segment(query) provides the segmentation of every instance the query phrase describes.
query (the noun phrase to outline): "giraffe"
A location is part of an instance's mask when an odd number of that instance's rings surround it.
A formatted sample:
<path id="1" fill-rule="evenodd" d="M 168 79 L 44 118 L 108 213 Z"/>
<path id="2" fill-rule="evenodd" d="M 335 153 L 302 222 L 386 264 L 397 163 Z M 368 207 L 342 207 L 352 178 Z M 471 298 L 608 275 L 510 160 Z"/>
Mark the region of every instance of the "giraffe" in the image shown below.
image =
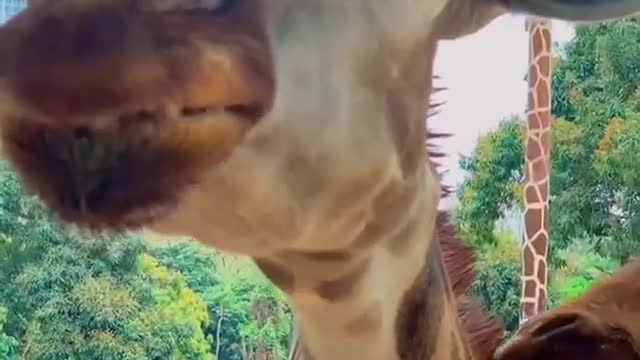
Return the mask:
<path id="1" fill-rule="evenodd" d="M 269 280 L 286 294 L 294 309 L 299 338 L 310 358 L 317 360 L 370 359 L 374 360 L 479 359 L 471 345 L 478 335 L 462 328 L 481 329 L 492 322 L 471 319 L 477 312 L 458 291 L 466 279 L 449 260 L 466 252 L 448 247 L 437 210 L 441 192 L 439 177 L 428 163 L 425 141 L 429 133 L 424 117 L 431 91 L 432 68 L 438 42 L 474 33 L 504 12 L 551 16 L 577 21 L 620 17 L 640 10 L 637 0 L 594 0 L 586 4 L 556 0 L 349 0 L 33 0 L 27 9 L 0 28 L 0 136 L 5 154 L 25 185 L 65 222 L 92 231 L 129 231 L 147 227 L 162 234 L 190 236 L 211 247 L 252 258 Z"/>
<path id="2" fill-rule="evenodd" d="M 550 185 L 552 124 L 551 103 L 552 62 L 551 45 L 551 22 L 546 20 L 528 19 L 526 24 L 529 35 L 529 56 L 526 149 L 525 161 L 526 183 L 524 189 L 524 229 L 522 249 L 522 286 L 520 323 L 524 323 L 531 317 L 546 309 L 548 272 L 547 261 L 549 245 L 549 203 Z"/>
<path id="3" fill-rule="evenodd" d="M 636 259 L 628 263 L 612 275 L 599 281 L 584 294 L 576 299 L 530 319 L 509 342 L 503 345 L 496 354 L 495 360 L 554 360 L 569 359 L 602 360 L 612 359 L 621 360 L 640 360 L 640 306 L 637 301 L 640 296 L 640 284 L 637 280 L 640 275 L 640 260 Z"/>

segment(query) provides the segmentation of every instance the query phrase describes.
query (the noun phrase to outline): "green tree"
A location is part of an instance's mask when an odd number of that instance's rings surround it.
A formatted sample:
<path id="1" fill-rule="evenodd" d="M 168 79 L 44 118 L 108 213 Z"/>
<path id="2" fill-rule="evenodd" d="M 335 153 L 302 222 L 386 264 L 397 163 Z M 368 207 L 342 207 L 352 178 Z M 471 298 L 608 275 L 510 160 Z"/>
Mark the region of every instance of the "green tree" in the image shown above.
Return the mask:
<path id="1" fill-rule="evenodd" d="M 523 170 L 522 166 L 524 155 L 523 137 L 525 128 L 523 122 L 514 117 L 501 122 L 497 130 L 488 133 L 480 138 L 474 152 L 468 157 L 463 156 L 460 165 L 463 170 L 470 174 L 465 180 L 458 192 L 460 204 L 457 210 L 455 219 L 459 232 L 464 239 L 477 246 L 494 243 L 495 221 L 500 218 L 505 211 L 520 201 L 522 189 L 519 184 L 523 176 Z"/>
<path id="2" fill-rule="evenodd" d="M 634 155 L 640 150 L 640 129 L 639 125 L 640 93 L 637 88 L 640 80 L 640 46 L 635 44 L 640 33 L 640 24 L 635 18 L 601 25 L 578 27 L 576 39 L 568 46 L 565 59 L 560 62 L 554 73 L 554 109 L 552 165 L 550 222 L 551 260 L 556 266 L 561 260 L 554 254 L 570 245 L 573 239 L 591 235 L 603 239 L 615 239 L 615 243 L 600 242 L 593 249 L 603 254 L 608 252 L 615 258 L 623 262 L 640 249 L 637 240 L 640 229 L 637 215 L 640 210 L 640 197 L 637 190 L 640 184 L 640 169 Z M 512 117 L 502 122 L 498 129 L 481 137 L 475 151 L 467 158 L 463 158 L 460 165 L 470 174 L 459 190 L 460 204 L 457 221 L 465 239 L 473 243 L 487 244 L 493 241 L 493 225 L 507 209 L 521 205 L 523 153 L 523 121 Z"/>
<path id="3" fill-rule="evenodd" d="M 0 358 L 8 360 L 19 360 L 19 353 L 18 351 L 20 346 L 19 341 L 15 338 L 6 334 L 4 331 L 4 327 L 8 310 L 4 307 L 0 307 Z"/>
<path id="4" fill-rule="evenodd" d="M 602 276 L 615 270 L 631 256 L 640 252 L 640 191 L 640 166 L 635 155 L 640 152 L 640 45 L 640 22 L 635 18 L 598 25 L 579 26 L 576 37 L 566 49 L 566 56 L 555 69 L 553 83 L 553 108 L 554 112 L 550 217 L 550 299 L 553 306 L 578 296 Z M 517 299 L 520 268 L 516 262 L 496 256 L 495 245 L 501 241 L 493 226 L 506 210 L 521 207 L 522 192 L 524 121 L 513 117 L 503 121 L 497 129 L 481 137 L 474 152 L 460 162 L 469 175 L 458 191 L 459 201 L 456 222 L 464 238 L 484 254 L 474 289 L 492 311 L 505 321 L 509 330 L 517 320 Z"/>
<path id="5" fill-rule="evenodd" d="M 518 243 L 514 235 L 505 231 L 497 233 L 493 244 L 485 246 L 477 266 L 477 275 L 470 292 L 482 302 L 486 309 L 502 321 L 508 334 L 512 334 L 519 328 L 519 310 L 521 283 L 520 278 L 520 253 Z"/>
<path id="6" fill-rule="evenodd" d="M 180 271 L 184 276 L 189 286 L 201 295 L 208 307 L 210 321 L 205 331 L 213 349 L 219 358 L 227 360 L 278 359 L 285 359 L 288 351 L 288 342 L 291 330 L 291 312 L 283 294 L 273 286 L 251 262 L 246 259 L 227 256 L 206 248 L 192 241 L 184 241 L 171 246 L 157 248 L 152 252 L 164 265 Z"/>
<path id="7" fill-rule="evenodd" d="M 203 300 L 189 288 L 181 275 L 160 265 L 149 255 L 142 239 L 130 234 L 109 235 L 83 234 L 70 231 L 48 213 L 39 201 L 23 193 L 15 175 L 5 163 L 0 162 L 0 279 L 3 285 L 0 289 L 1 318 L 0 349 L 2 356 L 17 356 L 24 360 L 78 359 L 214 359 L 202 330 L 208 322 L 208 314 Z"/>
<path id="8" fill-rule="evenodd" d="M 574 241 L 567 248 L 560 251 L 558 255 L 563 261 L 563 266 L 555 269 L 551 276 L 550 298 L 552 308 L 580 296 L 587 290 L 597 281 L 603 277 L 614 273 L 621 265 L 619 261 L 602 255 L 593 250 L 603 239 L 584 237 L 574 239 Z"/>

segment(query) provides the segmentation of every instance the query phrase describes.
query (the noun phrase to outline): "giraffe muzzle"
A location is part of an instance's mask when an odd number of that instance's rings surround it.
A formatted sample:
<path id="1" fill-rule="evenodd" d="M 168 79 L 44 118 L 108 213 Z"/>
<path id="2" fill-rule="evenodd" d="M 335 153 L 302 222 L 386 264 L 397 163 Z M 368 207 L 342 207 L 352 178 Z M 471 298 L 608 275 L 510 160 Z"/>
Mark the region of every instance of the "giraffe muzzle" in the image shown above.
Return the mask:
<path id="1" fill-rule="evenodd" d="M 51 7 L 42 4 L 31 6 L 0 28 L 0 131 L 6 155 L 30 190 L 37 195 L 64 220 L 88 228 L 130 228 L 146 225 L 175 204 L 177 197 L 197 180 L 201 174 L 223 162 L 270 109 L 274 88 L 269 47 L 262 29 L 250 10 L 221 18 L 207 10 L 177 10 L 172 12 L 131 10 L 127 1 L 81 2 L 61 0 Z"/>

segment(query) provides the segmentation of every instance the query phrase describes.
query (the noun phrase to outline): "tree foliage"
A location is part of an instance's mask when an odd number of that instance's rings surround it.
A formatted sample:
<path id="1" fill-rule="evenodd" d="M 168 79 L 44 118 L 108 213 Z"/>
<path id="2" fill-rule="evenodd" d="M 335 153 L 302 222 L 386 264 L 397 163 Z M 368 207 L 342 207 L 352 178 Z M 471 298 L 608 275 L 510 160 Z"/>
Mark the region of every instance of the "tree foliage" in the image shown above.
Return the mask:
<path id="1" fill-rule="evenodd" d="M 610 275 L 622 265 L 616 260 L 598 253 L 594 251 L 595 245 L 603 239 L 594 238 L 580 238 L 574 240 L 567 248 L 560 251 L 558 255 L 563 261 L 563 265 L 555 269 L 551 281 L 551 285 L 550 300 L 553 307 L 576 298 L 582 294 L 588 289 L 597 281 L 606 275 Z"/>
<path id="2" fill-rule="evenodd" d="M 50 214 L 37 199 L 24 194 L 16 177 L 6 163 L 0 161 L 0 279 L 3 285 L 0 289 L 0 358 L 10 360 L 107 359 L 140 360 L 144 359 L 211 360 L 218 358 L 228 360 L 285 359 L 291 318 L 283 297 L 259 272 L 253 265 L 244 260 L 236 260 L 205 249 L 193 242 L 183 242 L 167 247 L 155 247 L 146 243 L 140 234 L 85 234 L 69 230 Z"/>
<path id="3" fill-rule="evenodd" d="M 556 255 L 560 250 L 569 246 L 574 239 L 587 236 L 616 240 L 595 244 L 593 249 L 623 262 L 640 249 L 637 239 L 640 229 L 638 213 L 640 209 L 640 166 L 634 157 L 640 149 L 640 93 L 637 89 L 640 79 L 640 47 L 636 44 L 640 29 L 640 23 L 634 19 L 600 25 L 579 27 L 576 38 L 567 48 L 567 57 L 555 68 L 553 107 L 554 112 L 553 133 L 550 222 L 551 256 L 554 263 L 563 262 Z M 456 221 L 465 238 L 475 243 L 485 244 L 494 241 L 494 223 L 510 208 L 521 206 L 524 156 L 524 121 L 515 117 L 503 121 L 497 129 L 481 137 L 475 151 L 469 157 L 461 159 L 461 166 L 470 174 L 459 190 L 460 206 Z"/>
<path id="4" fill-rule="evenodd" d="M 522 163 L 524 155 L 523 139 L 525 127 L 516 117 L 501 122 L 497 130 L 489 133 L 480 138 L 477 146 L 471 156 L 463 156 L 460 162 L 461 168 L 472 175 L 467 177 L 462 187 L 458 192 L 460 199 L 460 205 L 456 214 L 456 221 L 458 229 L 462 237 L 477 245 L 494 242 L 494 226 L 496 221 L 504 212 L 521 198 L 521 188 L 519 184 L 523 175 Z"/>
<path id="5" fill-rule="evenodd" d="M 552 162 L 550 210 L 550 306 L 556 306 L 580 295 L 601 277 L 615 270 L 640 250 L 640 164 L 635 157 L 640 151 L 640 43 L 640 22 L 636 19 L 626 19 L 599 25 L 579 26 L 575 39 L 566 48 L 566 57 L 561 60 L 554 71 L 553 88 Z M 494 130 L 481 137 L 473 153 L 461 160 L 461 166 L 469 174 L 458 191 L 460 203 L 455 221 L 464 238 L 484 254 L 474 290 L 495 314 L 502 318 L 510 330 L 516 324 L 520 291 L 520 266 L 518 261 L 501 258 L 494 249 L 503 241 L 494 226 L 510 209 L 522 209 L 525 121 L 516 117 L 506 119 Z M 512 240 L 515 247 L 519 241 Z"/>
<path id="6" fill-rule="evenodd" d="M 291 313 L 283 294 L 270 283 L 254 265 L 246 259 L 220 255 L 210 250 L 206 250 L 192 242 L 184 242 L 168 247 L 154 250 L 163 264 L 179 270 L 184 274 L 188 284 L 201 294 L 208 307 L 210 321 L 205 331 L 211 340 L 212 347 L 219 358 L 227 360 L 278 359 L 286 359 L 291 329 Z"/>
<path id="7" fill-rule="evenodd" d="M 512 334 L 518 329 L 519 323 L 518 313 L 520 298 L 520 252 L 517 244 L 512 234 L 504 231 L 498 233 L 495 243 L 485 247 L 479 262 L 477 276 L 470 292 L 477 297 L 489 311 L 502 321 L 508 334 Z"/>

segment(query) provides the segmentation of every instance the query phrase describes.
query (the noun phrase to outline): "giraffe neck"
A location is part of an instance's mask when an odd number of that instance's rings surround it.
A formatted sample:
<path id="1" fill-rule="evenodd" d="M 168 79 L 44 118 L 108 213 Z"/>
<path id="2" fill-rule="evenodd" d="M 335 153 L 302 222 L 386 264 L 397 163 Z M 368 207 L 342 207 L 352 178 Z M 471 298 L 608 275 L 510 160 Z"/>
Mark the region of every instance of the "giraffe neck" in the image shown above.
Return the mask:
<path id="1" fill-rule="evenodd" d="M 287 293 L 294 307 L 296 320 L 296 330 L 291 359 L 370 359 L 374 360 L 417 359 L 465 359 L 469 357 L 458 322 L 455 301 L 443 267 L 443 260 L 438 243 L 427 234 L 434 232 L 436 211 L 432 204 L 437 203 L 440 188 L 435 177 L 426 168 L 415 177 L 409 187 L 417 189 L 393 200 L 408 206 L 394 221 L 395 225 L 386 229 L 388 240 L 374 245 L 366 251 L 355 253 L 310 254 L 290 253 L 267 259 L 256 259 L 256 263 L 269 278 Z"/>
<path id="2" fill-rule="evenodd" d="M 545 310 L 547 299 L 547 258 L 549 238 L 548 232 L 550 180 L 550 156 L 551 134 L 551 70 L 552 64 L 550 23 L 546 21 L 527 21 L 530 38 L 530 47 L 529 52 L 530 60 L 528 82 L 529 80 L 529 97 L 527 113 L 526 180 L 524 193 L 525 207 L 524 221 L 525 227 L 522 256 L 523 271 L 522 280 L 522 298 L 521 323 Z"/>

